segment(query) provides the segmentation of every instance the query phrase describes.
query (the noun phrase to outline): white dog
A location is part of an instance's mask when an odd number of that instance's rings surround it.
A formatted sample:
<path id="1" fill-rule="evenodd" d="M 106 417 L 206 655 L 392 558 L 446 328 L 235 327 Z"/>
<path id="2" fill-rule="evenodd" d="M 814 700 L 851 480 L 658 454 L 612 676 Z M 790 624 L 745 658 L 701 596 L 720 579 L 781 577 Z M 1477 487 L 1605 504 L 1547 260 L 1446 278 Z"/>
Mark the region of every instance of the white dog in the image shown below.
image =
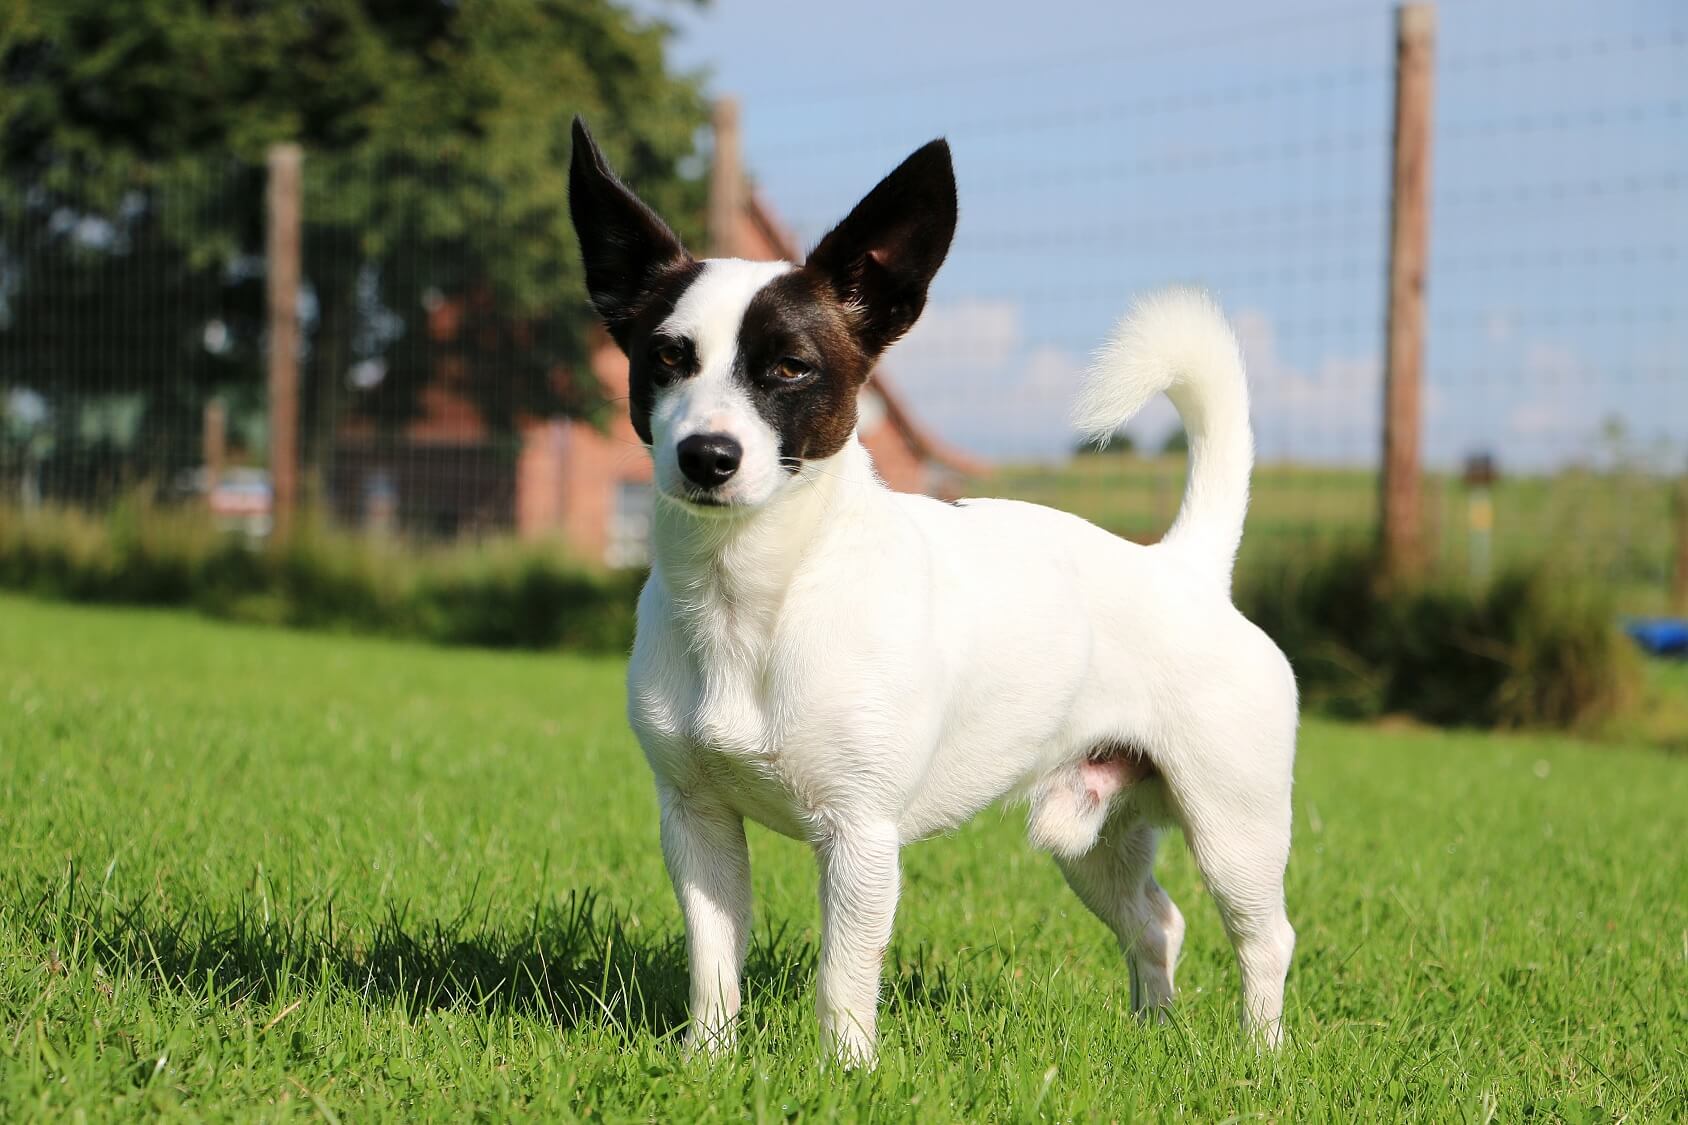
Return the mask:
<path id="1" fill-rule="evenodd" d="M 1102 438 L 1163 390 L 1177 406 L 1190 438 L 1190 479 L 1177 523 L 1157 546 L 1134 545 L 1062 511 L 998 499 L 949 503 L 887 490 L 855 433 L 857 395 L 877 356 L 914 324 L 955 231 L 956 191 L 947 145 L 938 140 L 913 153 L 819 243 L 805 265 L 692 258 L 661 220 L 620 182 L 577 120 L 569 194 L 593 304 L 629 359 L 631 420 L 655 461 L 653 557 L 629 673 L 629 717 L 657 780 L 663 851 L 684 917 L 690 956 L 691 1043 L 714 1049 L 731 1043 L 752 913 L 744 817 L 811 845 L 821 872 L 820 1022 L 827 1050 L 849 1064 L 874 1060 L 879 979 L 898 897 L 900 847 L 957 826 L 1003 797 L 1027 800 L 1031 841 L 1052 853 L 1081 900 L 1113 931 L 1129 962 L 1133 1008 L 1150 1014 L 1170 1003 L 1184 920 L 1152 875 L 1159 829 L 1179 824 L 1220 910 L 1241 967 L 1244 1025 L 1275 1046 L 1295 934 L 1283 909 L 1298 701 L 1292 671 L 1278 648 L 1231 605 L 1229 585 L 1247 502 L 1253 445 L 1239 348 L 1216 306 L 1203 295 L 1172 291 L 1138 305 L 1094 366 L 1076 415 L 1082 431 Z"/>

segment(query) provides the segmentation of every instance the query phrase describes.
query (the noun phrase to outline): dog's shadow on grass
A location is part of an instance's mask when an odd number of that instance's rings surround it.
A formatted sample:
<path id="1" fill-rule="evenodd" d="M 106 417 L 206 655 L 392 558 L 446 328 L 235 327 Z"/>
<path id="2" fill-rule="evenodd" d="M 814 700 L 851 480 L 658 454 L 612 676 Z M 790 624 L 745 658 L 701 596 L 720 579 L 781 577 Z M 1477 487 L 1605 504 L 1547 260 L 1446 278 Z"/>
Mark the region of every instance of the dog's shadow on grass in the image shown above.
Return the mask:
<path id="1" fill-rule="evenodd" d="M 565 1030 L 586 1023 L 664 1036 L 684 1026 L 689 987 L 684 942 L 677 916 L 643 927 L 589 886 L 528 909 L 522 922 L 491 923 L 499 904 L 480 902 L 450 919 L 418 919 L 395 907 L 376 919 L 337 917 L 331 902 L 286 914 L 244 899 L 222 911 L 204 905 L 174 913 L 148 897 L 124 905 L 81 884 L 74 872 L 24 899 L 23 919 L 50 951 L 50 964 L 91 956 L 111 978 L 151 978 L 188 991 L 214 990 L 227 1001 L 266 1005 L 332 988 L 372 1006 L 399 1007 L 412 1017 L 447 1010 L 484 1014 L 517 1013 L 546 1019 Z M 787 1004 L 811 988 L 818 952 L 812 935 L 786 923 L 754 932 L 743 976 L 747 1004 L 752 1011 Z M 918 947 L 887 959 L 885 1000 L 890 1010 L 943 1006 L 966 989 L 947 966 Z"/>
<path id="2" fill-rule="evenodd" d="M 523 924 L 489 923 L 494 911 L 484 902 L 452 919 L 416 919 L 395 908 L 374 921 L 337 918 L 331 906 L 315 907 L 290 918 L 266 912 L 248 900 L 221 914 L 207 907 L 173 914 L 146 900 L 123 906 L 85 894 L 79 902 L 74 875 L 35 897 L 24 914 L 58 963 L 77 955 L 93 956 L 112 977 L 149 976 L 195 992 L 213 987 L 229 1000 L 265 1004 L 327 987 L 356 995 L 369 1005 L 398 1006 L 412 1016 L 439 1010 L 536 1015 L 566 1029 L 590 1023 L 665 1035 L 684 1025 L 688 987 L 684 944 L 676 916 L 653 928 L 638 925 L 589 887 L 532 908 Z M 755 935 L 745 973 L 757 998 L 787 1000 L 801 989 L 812 968 L 814 952 L 782 931 Z"/>

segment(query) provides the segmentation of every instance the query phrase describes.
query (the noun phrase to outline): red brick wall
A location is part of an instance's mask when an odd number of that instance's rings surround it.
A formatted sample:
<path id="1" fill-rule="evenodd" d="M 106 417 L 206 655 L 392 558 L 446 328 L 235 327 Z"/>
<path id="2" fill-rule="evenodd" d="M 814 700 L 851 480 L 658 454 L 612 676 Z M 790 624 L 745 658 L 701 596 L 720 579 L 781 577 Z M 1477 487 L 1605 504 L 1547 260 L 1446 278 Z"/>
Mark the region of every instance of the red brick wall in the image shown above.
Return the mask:
<path id="1" fill-rule="evenodd" d="M 598 563 L 605 557 L 618 485 L 624 482 L 648 483 L 651 473 L 649 460 L 622 406 L 605 432 L 580 421 L 558 421 L 533 426 L 524 432 L 517 506 L 519 534 L 528 539 L 559 535 L 581 558 Z M 593 370 L 611 401 L 624 401 L 627 391 L 627 364 L 616 345 L 600 333 L 592 355 Z"/>

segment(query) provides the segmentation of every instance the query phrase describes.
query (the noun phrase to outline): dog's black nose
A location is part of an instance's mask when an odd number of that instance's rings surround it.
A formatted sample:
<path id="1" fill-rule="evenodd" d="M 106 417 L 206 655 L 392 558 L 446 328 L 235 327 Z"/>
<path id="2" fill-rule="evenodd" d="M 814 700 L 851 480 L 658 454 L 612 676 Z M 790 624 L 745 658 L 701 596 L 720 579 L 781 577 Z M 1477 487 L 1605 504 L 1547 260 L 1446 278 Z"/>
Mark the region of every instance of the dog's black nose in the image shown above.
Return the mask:
<path id="1" fill-rule="evenodd" d="M 739 442 L 726 434 L 695 434 L 680 441 L 677 447 L 678 463 L 685 476 L 696 484 L 704 488 L 715 488 L 726 482 L 735 474 L 741 463 L 743 451 Z"/>

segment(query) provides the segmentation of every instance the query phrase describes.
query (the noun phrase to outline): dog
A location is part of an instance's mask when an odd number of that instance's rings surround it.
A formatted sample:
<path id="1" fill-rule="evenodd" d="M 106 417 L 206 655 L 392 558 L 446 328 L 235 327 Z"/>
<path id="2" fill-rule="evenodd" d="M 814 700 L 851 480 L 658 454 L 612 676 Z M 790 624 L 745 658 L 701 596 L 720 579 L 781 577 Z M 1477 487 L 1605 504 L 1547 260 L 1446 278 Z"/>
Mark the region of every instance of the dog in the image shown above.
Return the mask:
<path id="1" fill-rule="evenodd" d="M 1243 1025 L 1268 1047 L 1280 1043 L 1284 984 L 1295 940 L 1284 903 L 1298 709 L 1295 676 L 1280 649 L 1231 604 L 1231 574 L 1246 510 L 1253 451 L 1243 359 L 1227 321 L 1205 294 L 1172 290 L 1130 311 L 1086 378 L 1074 417 L 1081 432 L 1103 441 L 1154 394 L 1168 394 L 1188 431 L 1191 466 L 1179 517 L 1159 544 L 1138 546 L 1059 510 L 1008 500 L 943 501 L 888 490 L 857 435 L 857 398 L 878 357 L 914 325 L 954 235 L 958 202 L 949 146 L 938 139 L 913 152 L 819 242 L 803 264 L 692 258 L 666 224 L 617 178 L 581 121 L 575 121 L 568 195 L 591 303 L 630 363 L 630 420 L 653 460 L 652 568 L 639 600 L 628 682 L 628 718 L 656 779 L 662 849 L 684 920 L 690 973 L 689 1045 L 715 1051 L 732 1044 L 752 912 L 745 818 L 810 845 L 819 864 L 822 928 L 817 990 L 823 1048 L 846 1066 L 875 1062 L 879 984 L 899 893 L 899 850 L 1007 798 L 1026 802 L 1030 841 L 1052 854 L 1074 892 L 1114 933 L 1127 959 L 1133 1010 L 1154 1017 L 1171 1004 L 1184 919 L 1152 874 L 1160 832 L 1180 826 L 1222 917 L 1241 969 Z"/>

